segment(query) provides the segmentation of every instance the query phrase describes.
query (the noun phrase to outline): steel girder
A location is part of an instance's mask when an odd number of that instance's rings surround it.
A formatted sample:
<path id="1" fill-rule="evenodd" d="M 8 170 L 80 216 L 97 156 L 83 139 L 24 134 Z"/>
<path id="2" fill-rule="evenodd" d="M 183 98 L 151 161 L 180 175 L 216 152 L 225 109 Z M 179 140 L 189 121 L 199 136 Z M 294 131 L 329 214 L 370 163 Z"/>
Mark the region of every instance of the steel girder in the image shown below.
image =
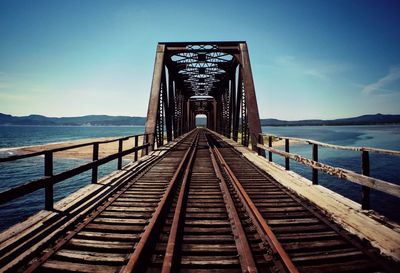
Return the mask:
<path id="1" fill-rule="evenodd" d="M 248 146 L 251 142 L 253 150 L 257 150 L 256 145 L 261 128 L 249 56 L 246 42 L 242 41 L 232 42 L 176 42 L 158 43 L 157 48 L 145 132 L 150 136 L 150 143 L 160 146 L 164 144 L 164 136 L 169 141 L 196 127 L 196 115 L 203 114 L 207 116 L 207 127 L 237 141 L 240 133 L 242 145 Z"/>

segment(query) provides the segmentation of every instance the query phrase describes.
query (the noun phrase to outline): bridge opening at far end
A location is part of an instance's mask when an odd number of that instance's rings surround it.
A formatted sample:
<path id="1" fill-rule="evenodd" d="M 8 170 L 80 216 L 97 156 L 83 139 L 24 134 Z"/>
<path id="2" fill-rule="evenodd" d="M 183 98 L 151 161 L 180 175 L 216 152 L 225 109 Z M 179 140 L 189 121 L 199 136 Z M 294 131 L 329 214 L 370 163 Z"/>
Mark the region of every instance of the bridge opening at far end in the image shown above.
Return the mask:
<path id="1" fill-rule="evenodd" d="M 196 124 L 195 124 L 197 128 L 202 128 L 206 127 L 208 122 L 206 114 L 197 114 L 196 117 L 195 122 L 196 120 Z"/>

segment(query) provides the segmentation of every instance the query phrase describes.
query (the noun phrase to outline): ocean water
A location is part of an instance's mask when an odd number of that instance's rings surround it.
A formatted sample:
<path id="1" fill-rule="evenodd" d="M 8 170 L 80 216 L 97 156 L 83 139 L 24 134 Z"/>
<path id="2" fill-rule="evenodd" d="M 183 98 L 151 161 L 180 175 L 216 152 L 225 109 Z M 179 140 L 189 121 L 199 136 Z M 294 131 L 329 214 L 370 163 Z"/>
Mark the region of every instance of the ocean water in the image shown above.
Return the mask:
<path id="1" fill-rule="evenodd" d="M 144 131 L 144 126 L 118 126 L 114 127 L 108 126 L 102 127 L 58 126 L 0 126 L 0 157 L 11 155 L 13 150 L 7 152 L 7 148 L 16 147 L 28 146 L 72 140 L 100 137 L 120 137 L 130 135 L 142 134 Z M 42 177 L 44 170 L 44 160 L 43 156 L 39 156 L 10 162 L 0 163 L 0 192 L 4 191 L 8 189 Z M 44 208 L 44 190 L 42 189 L 7 203 L 0 205 L 0 231 L 5 229 L 12 225 L 17 223 Z M 91 183 L 91 171 L 87 171 L 79 175 L 66 180 L 59 183 L 54 186 L 54 201 L 56 202 L 80 188 Z M 89 160 L 77 159 L 70 159 L 54 158 L 54 174 L 59 173 L 86 163 Z M 117 161 L 115 160 L 99 167 L 98 177 L 100 178 L 117 169 Z M 123 165 L 127 163 L 124 159 Z"/>
<path id="2" fill-rule="evenodd" d="M 356 146 L 366 146 L 400 150 L 400 126 L 340 126 L 334 127 L 311 126 L 307 127 L 263 127 L 264 132 L 280 135 L 312 139 L 333 144 Z M 0 126 L 0 156 L 7 156 L 10 152 L 5 148 L 27 146 L 78 139 L 98 137 L 116 137 L 144 133 L 144 126 L 110 127 L 86 127 L 18 126 Z M 43 173 L 43 157 L 35 157 L 12 162 L 0 163 L 0 192 L 41 177 Z M 44 191 L 40 190 L 0 206 L 0 231 L 26 218 L 44 208 Z M 400 183 L 400 157 L 370 154 L 371 175 L 394 183 Z M 320 148 L 319 153 L 319 161 L 335 166 L 350 169 L 360 173 L 361 165 L 360 153 Z M 387 194 L 371 191 L 371 204 L 373 208 L 391 219 L 400 222 L 400 200 Z M 360 202 L 361 186 L 340 180 L 324 174 L 320 174 L 320 184 L 354 200 Z M 90 183 L 92 172 L 88 171 L 76 177 L 71 178 L 55 185 L 54 190 L 55 202 Z M 86 160 L 54 158 L 54 173 L 61 172 L 83 164 Z M 292 145 L 290 151 L 311 158 L 311 145 Z M 291 169 L 306 177 L 311 179 L 311 169 L 291 161 Z M 115 170 L 117 162 L 113 161 L 109 163 L 99 167 L 99 178 Z M 274 155 L 272 160 L 283 165 L 285 160 L 278 156 Z"/>
<path id="3" fill-rule="evenodd" d="M 374 126 L 307 126 L 285 127 L 263 127 L 263 132 L 283 136 L 311 139 L 331 144 L 350 146 L 356 146 L 371 147 L 395 150 L 400 150 L 400 126 L 396 125 L 376 125 Z M 400 156 L 383 155 L 370 152 L 370 176 L 377 178 L 396 184 L 400 184 Z M 319 147 L 319 161 L 335 167 L 339 167 L 355 171 L 361 174 L 361 152 L 345 151 Z M 375 190 L 371 190 L 370 200 L 371 208 L 377 211 L 393 221 L 400 222 L 400 198 L 395 197 Z M 319 184 L 328 188 L 359 203 L 361 202 L 361 186 L 320 172 L 319 175 Z M 290 146 L 290 152 L 299 154 L 308 158 L 312 159 L 312 145 L 304 144 L 295 144 Z M 312 169 L 294 161 L 290 161 L 290 166 L 292 170 L 311 180 L 312 176 Z M 284 158 L 277 155 L 273 155 L 273 161 L 284 166 Z M 276 148 L 284 150 L 284 146 Z"/>

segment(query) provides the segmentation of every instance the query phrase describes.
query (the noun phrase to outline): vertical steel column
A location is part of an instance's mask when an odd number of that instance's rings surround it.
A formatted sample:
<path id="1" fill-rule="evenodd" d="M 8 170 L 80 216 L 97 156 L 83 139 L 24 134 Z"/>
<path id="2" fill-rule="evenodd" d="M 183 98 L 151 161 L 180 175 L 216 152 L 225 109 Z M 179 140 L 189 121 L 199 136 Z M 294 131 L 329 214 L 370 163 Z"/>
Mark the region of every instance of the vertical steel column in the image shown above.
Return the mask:
<path id="1" fill-rule="evenodd" d="M 216 113 L 217 109 L 217 104 L 215 99 L 214 98 L 212 105 L 213 103 L 213 118 L 212 116 L 213 120 L 213 131 L 217 131 L 217 116 L 216 118 L 217 112 Z"/>
<path id="2" fill-rule="evenodd" d="M 153 76 L 149 101 L 148 108 L 147 119 L 145 127 L 145 133 L 150 135 L 148 140 L 150 144 L 151 142 L 151 147 L 154 147 L 156 128 L 158 110 L 160 93 L 162 76 L 163 68 L 164 64 L 165 46 L 164 44 L 157 44 L 157 50 L 155 60 Z"/>
<path id="3" fill-rule="evenodd" d="M 230 89 L 231 94 L 230 95 L 230 107 L 229 134 L 232 139 L 233 136 L 234 120 L 236 108 L 236 85 L 235 81 L 236 75 L 236 68 L 235 68 L 231 70 Z"/>
<path id="4" fill-rule="evenodd" d="M 241 139 L 241 144 L 246 147 L 248 147 L 249 143 L 249 140 L 248 133 L 249 135 L 248 120 L 247 103 L 244 85 L 242 83 L 241 97 L 242 95 L 241 106 L 241 134 L 242 132 Z"/>
<path id="5" fill-rule="evenodd" d="M 186 132 L 189 132 L 190 130 L 190 120 L 191 122 L 190 113 L 190 102 L 191 101 L 187 100 L 186 105 L 186 123 L 185 121 L 186 127 Z"/>
<path id="6" fill-rule="evenodd" d="M 239 121 L 240 115 L 241 100 L 242 98 L 240 91 L 242 90 L 242 73 L 240 67 L 239 68 L 239 74 L 237 83 L 236 94 L 236 108 L 234 113 L 233 128 L 233 140 L 237 142 L 238 140 Z"/>
<path id="7" fill-rule="evenodd" d="M 172 100 L 171 102 L 169 93 L 172 91 L 171 88 L 170 83 L 171 79 L 169 76 L 170 74 L 168 69 L 168 84 L 167 86 L 166 75 L 166 70 L 163 74 L 162 80 L 163 92 L 163 96 L 164 106 L 165 112 L 164 110 L 165 116 L 165 127 L 166 131 L 167 139 L 168 142 L 172 140 L 172 125 L 173 113 L 171 110 L 171 105 L 173 105 Z"/>
<path id="8" fill-rule="evenodd" d="M 250 61 L 249 55 L 246 43 L 239 43 L 240 51 L 240 63 L 243 70 L 243 81 L 245 86 L 246 102 L 247 107 L 248 111 L 248 124 L 250 136 L 251 137 L 252 149 L 253 151 L 257 151 L 257 145 L 256 147 L 258 135 L 262 132 L 256 96 Z"/>
<path id="9" fill-rule="evenodd" d="M 171 116 L 171 123 L 170 128 L 167 128 L 167 137 L 168 141 L 172 141 L 172 139 L 176 137 L 176 132 L 175 134 L 176 126 L 175 107 L 175 102 L 174 97 L 175 99 L 174 81 L 172 71 L 168 70 L 169 73 L 168 78 L 168 84 L 169 82 L 168 90 L 169 100 L 168 98 L 169 108 L 169 113 Z"/>
<path id="10" fill-rule="evenodd" d="M 157 137 L 157 147 L 159 147 L 163 146 L 164 138 L 164 95 L 165 85 L 163 81 L 162 80 L 161 87 L 161 88 L 159 96 L 159 100 L 157 116 L 156 132 L 157 134 L 156 139 Z M 163 69 L 162 74 L 165 75 L 165 71 Z"/>

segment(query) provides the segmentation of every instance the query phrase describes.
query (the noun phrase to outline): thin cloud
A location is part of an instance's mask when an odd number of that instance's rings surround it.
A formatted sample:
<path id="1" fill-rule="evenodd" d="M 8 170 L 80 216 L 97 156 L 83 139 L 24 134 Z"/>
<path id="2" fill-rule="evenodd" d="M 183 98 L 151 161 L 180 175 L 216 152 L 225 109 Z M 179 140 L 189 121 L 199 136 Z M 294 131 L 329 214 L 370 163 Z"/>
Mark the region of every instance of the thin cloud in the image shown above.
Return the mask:
<path id="1" fill-rule="evenodd" d="M 389 90 L 385 88 L 384 87 L 400 79 L 400 66 L 394 66 L 392 67 L 391 67 L 389 72 L 387 75 L 375 82 L 367 85 L 363 87 L 362 92 L 362 93 L 367 94 L 369 94 L 374 93 L 379 91 L 390 92 L 394 92 L 393 90 Z"/>
<path id="2" fill-rule="evenodd" d="M 287 55 L 276 58 L 275 63 L 280 67 L 284 67 L 284 68 L 316 78 L 326 80 L 330 79 L 338 74 L 343 73 L 347 71 L 351 68 L 348 64 L 344 63 L 327 61 L 315 60 L 300 60 L 290 55 Z"/>

